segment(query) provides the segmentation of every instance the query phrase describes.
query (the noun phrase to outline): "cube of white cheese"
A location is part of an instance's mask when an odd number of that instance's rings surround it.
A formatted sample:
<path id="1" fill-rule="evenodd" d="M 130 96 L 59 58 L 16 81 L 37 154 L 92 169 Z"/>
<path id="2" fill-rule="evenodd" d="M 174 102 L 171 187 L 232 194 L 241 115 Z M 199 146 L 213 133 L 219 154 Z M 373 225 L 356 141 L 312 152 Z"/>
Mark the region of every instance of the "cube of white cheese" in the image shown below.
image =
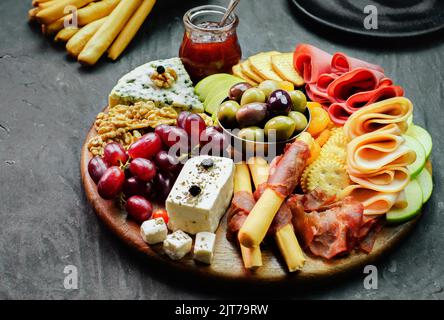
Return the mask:
<path id="1" fill-rule="evenodd" d="M 194 259 L 203 263 L 210 264 L 212 263 L 215 245 L 216 236 L 215 233 L 207 232 L 198 232 L 195 237 L 194 254 Z"/>
<path id="2" fill-rule="evenodd" d="M 162 242 L 167 238 L 168 230 L 163 218 L 157 218 L 155 219 L 148 220 L 142 223 L 140 231 L 142 237 L 145 242 L 149 244 L 154 244 Z"/>
<path id="3" fill-rule="evenodd" d="M 234 165 L 233 160 L 224 157 L 204 156 L 198 156 L 188 160 L 185 164 L 174 185 L 166 201 L 166 206 L 169 216 L 168 228 L 172 230 L 182 230 L 188 233 L 193 234 L 204 231 L 211 232 L 215 232 L 222 217 L 230 204 L 233 193 L 233 185 Z"/>
<path id="4" fill-rule="evenodd" d="M 174 260 L 178 260 L 182 258 L 191 251 L 192 247 L 192 240 L 190 236 L 181 230 L 178 230 L 173 233 L 166 236 L 168 237 L 164 240 L 163 245 L 164 251 L 170 258 Z"/>

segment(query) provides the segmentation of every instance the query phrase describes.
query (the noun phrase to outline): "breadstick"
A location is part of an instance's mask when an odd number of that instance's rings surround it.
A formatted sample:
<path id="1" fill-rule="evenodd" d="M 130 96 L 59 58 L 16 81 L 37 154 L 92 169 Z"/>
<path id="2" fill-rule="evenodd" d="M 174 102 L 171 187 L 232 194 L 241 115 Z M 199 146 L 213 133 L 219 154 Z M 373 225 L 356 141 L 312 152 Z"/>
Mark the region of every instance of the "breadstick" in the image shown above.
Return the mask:
<path id="1" fill-rule="evenodd" d="M 288 222 L 288 224 L 279 229 L 274 236 L 279 249 L 286 262 L 288 268 L 290 272 L 293 272 L 301 269 L 305 263 L 305 259 L 301 248 L 296 237 L 292 224 Z M 269 166 L 266 160 L 259 157 L 249 159 L 248 164 L 254 184 L 256 189 L 262 184 L 267 181 L 269 174 Z"/>
<path id="2" fill-rule="evenodd" d="M 121 0 L 103 0 L 103 1 L 92 3 L 82 8 L 77 11 L 77 21 L 78 27 L 84 26 L 92 22 L 107 16 L 110 14 L 120 1 Z M 56 33 L 64 28 L 65 21 L 70 21 L 73 17 L 73 13 L 68 15 L 60 18 L 48 25 L 46 31 L 49 36 Z"/>
<path id="3" fill-rule="evenodd" d="M 66 45 L 67 50 L 69 55 L 75 58 L 77 58 L 80 53 L 88 42 L 98 30 L 105 22 L 109 18 L 107 17 L 100 19 L 95 21 L 87 25 L 82 28 L 70 39 Z"/>
<path id="4" fill-rule="evenodd" d="M 58 32 L 54 39 L 56 43 L 57 42 L 62 42 L 64 43 L 70 40 L 80 29 L 76 27 L 70 27 L 62 29 Z"/>
<path id="5" fill-rule="evenodd" d="M 36 21 L 36 16 L 37 14 L 41 9 L 37 7 L 33 8 L 28 11 L 28 18 L 29 22 L 33 22 Z"/>
<path id="6" fill-rule="evenodd" d="M 49 7 L 41 10 L 37 14 L 37 20 L 41 23 L 46 25 L 51 23 L 64 16 L 65 14 L 65 8 L 69 6 L 73 6 L 79 9 L 89 3 L 95 0 L 60 0 L 55 3 Z"/>
<path id="7" fill-rule="evenodd" d="M 132 15 L 140 5 L 141 0 L 127 0 L 125 1 L 121 1 L 109 16 L 107 20 L 88 42 L 78 57 L 79 62 L 85 65 L 94 65 L 109 47 Z"/>
<path id="8" fill-rule="evenodd" d="M 57 2 L 56 0 L 53 0 L 45 2 L 39 4 L 38 6 L 40 9 L 44 9 L 49 7 L 53 5 Z"/>
<path id="9" fill-rule="evenodd" d="M 108 51 L 108 57 L 113 60 L 116 60 L 126 48 L 131 41 L 134 37 L 151 11 L 157 0 L 144 0 L 140 6 L 135 13 L 128 22 L 123 29 Z"/>
<path id="10" fill-rule="evenodd" d="M 234 184 L 234 192 L 245 192 L 252 193 L 252 189 L 249 169 L 245 163 L 240 163 L 235 165 Z M 256 268 L 262 266 L 262 258 L 261 251 L 259 246 L 255 246 L 250 248 L 240 245 L 242 257 L 244 264 L 245 268 L 249 269 Z"/>

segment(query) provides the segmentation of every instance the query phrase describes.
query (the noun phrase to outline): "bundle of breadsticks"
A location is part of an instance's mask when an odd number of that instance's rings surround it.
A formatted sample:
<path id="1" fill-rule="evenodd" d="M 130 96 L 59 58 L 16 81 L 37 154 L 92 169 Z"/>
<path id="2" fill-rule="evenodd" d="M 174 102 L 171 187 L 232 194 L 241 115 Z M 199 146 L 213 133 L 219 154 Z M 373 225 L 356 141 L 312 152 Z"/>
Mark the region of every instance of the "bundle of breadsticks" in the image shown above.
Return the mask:
<path id="1" fill-rule="evenodd" d="M 245 268 L 254 269 L 262 266 L 260 245 L 266 235 L 273 235 L 290 272 L 299 270 L 303 267 L 305 260 L 303 253 L 295 234 L 292 223 L 292 213 L 285 200 L 294 190 L 300 179 L 302 173 L 310 156 L 311 138 L 309 133 L 301 135 L 299 139 L 287 147 L 283 155 L 278 157 L 269 165 L 265 159 L 257 157 L 251 159 L 246 163 L 237 163 L 234 178 L 234 195 L 228 214 L 227 222 L 228 226 L 227 238 L 232 241 L 238 239 Z M 253 194 L 251 183 L 251 177 L 256 190 Z"/>
<path id="2" fill-rule="evenodd" d="M 33 7 L 29 12 L 29 20 L 40 24 L 43 34 L 54 38 L 55 42 L 66 43 L 67 53 L 82 64 L 91 66 L 95 64 L 106 51 L 109 59 L 116 60 L 130 43 L 154 6 L 156 0 L 32 0 Z"/>

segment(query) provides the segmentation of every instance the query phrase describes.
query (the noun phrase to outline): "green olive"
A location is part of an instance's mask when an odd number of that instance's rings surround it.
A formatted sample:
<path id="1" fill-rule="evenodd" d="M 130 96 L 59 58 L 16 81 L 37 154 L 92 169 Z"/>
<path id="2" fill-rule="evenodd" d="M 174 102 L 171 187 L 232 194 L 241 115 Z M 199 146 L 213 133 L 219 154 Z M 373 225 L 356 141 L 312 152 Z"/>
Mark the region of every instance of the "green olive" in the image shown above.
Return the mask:
<path id="1" fill-rule="evenodd" d="M 258 85 L 258 89 L 262 90 L 267 98 L 269 97 L 271 93 L 279 89 L 280 89 L 280 84 L 278 81 L 272 80 L 265 80 Z"/>
<path id="2" fill-rule="evenodd" d="M 258 103 L 254 102 L 254 103 L 245 104 L 237 111 L 236 115 L 236 119 L 238 123 L 241 128 L 251 126 L 256 126 L 263 122 L 267 115 L 267 103 Z"/>
<path id="3" fill-rule="evenodd" d="M 266 99 L 264 92 L 257 88 L 250 88 L 244 92 L 241 99 L 241 103 L 240 105 L 242 106 L 246 104 L 256 102 L 263 103 L 267 100 Z"/>
<path id="4" fill-rule="evenodd" d="M 287 116 L 276 116 L 267 122 L 264 129 L 268 139 L 273 141 L 275 139 L 278 141 L 282 140 L 286 140 L 290 138 L 293 134 L 295 130 L 296 125 L 295 121 L 291 118 Z"/>
<path id="5" fill-rule="evenodd" d="M 252 141 L 263 142 L 264 140 L 264 130 L 261 128 L 254 126 L 250 127 L 248 127 L 243 129 L 239 131 L 238 136 L 240 138 L 246 140 Z"/>
<path id="6" fill-rule="evenodd" d="M 307 99 L 305 95 L 302 91 L 298 90 L 293 90 L 295 91 L 290 91 L 289 94 L 291 98 L 292 102 L 292 109 L 293 111 L 297 111 L 303 113 L 305 112 L 307 105 Z"/>
<path id="7" fill-rule="evenodd" d="M 306 117 L 305 116 L 305 115 L 300 112 L 295 111 L 291 111 L 290 113 L 289 111 L 289 117 L 293 119 L 294 120 L 296 124 L 295 131 L 299 132 L 303 130 L 307 127 L 308 122 Z"/>
<path id="8" fill-rule="evenodd" d="M 236 123 L 236 114 L 239 109 L 240 109 L 240 105 L 235 101 L 230 100 L 221 104 L 217 115 L 219 122 L 220 122 L 225 126 L 229 126 L 227 127 L 234 126 Z"/>

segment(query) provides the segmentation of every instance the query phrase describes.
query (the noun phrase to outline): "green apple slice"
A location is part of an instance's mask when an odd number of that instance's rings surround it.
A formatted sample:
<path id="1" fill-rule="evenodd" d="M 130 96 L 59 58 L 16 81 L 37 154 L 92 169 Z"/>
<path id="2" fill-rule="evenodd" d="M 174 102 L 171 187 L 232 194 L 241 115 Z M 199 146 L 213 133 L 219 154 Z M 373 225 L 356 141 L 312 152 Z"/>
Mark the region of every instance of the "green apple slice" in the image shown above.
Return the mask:
<path id="1" fill-rule="evenodd" d="M 231 76 L 231 77 L 217 82 L 212 84 L 211 87 L 207 87 L 209 91 L 204 101 L 204 108 L 212 98 L 217 95 L 222 91 L 228 96 L 229 91 L 231 87 L 232 86 L 237 83 L 241 82 L 243 80 Z"/>
<path id="2" fill-rule="evenodd" d="M 433 181 L 432 176 L 428 170 L 427 169 L 423 169 L 416 179 L 420 186 L 422 190 L 423 196 L 423 203 L 427 202 L 429 199 L 432 193 L 433 189 Z"/>
<path id="3" fill-rule="evenodd" d="M 425 151 L 421 143 L 416 139 L 410 136 L 406 135 L 403 136 L 406 141 L 406 145 L 416 153 L 416 158 L 415 162 L 407 166 L 408 171 L 409 169 L 411 179 L 413 179 L 418 176 L 423 169 L 425 165 L 426 161 L 426 158 Z"/>
<path id="4" fill-rule="evenodd" d="M 423 197 L 421 188 L 419 184 L 416 180 L 411 180 L 405 189 L 405 193 L 408 204 L 407 207 L 401 209 L 395 208 L 391 209 L 386 215 L 387 222 L 392 224 L 396 224 L 405 222 L 412 219 L 417 216 L 420 212 L 422 207 L 423 201 Z"/>
<path id="5" fill-rule="evenodd" d="M 212 115 L 217 115 L 217 111 L 218 111 L 220 106 L 225 99 L 227 98 L 228 94 L 228 89 L 224 91 L 220 91 L 211 98 L 207 103 L 207 100 L 205 105 L 204 103 L 205 111 L 208 113 Z"/>
<path id="6" fill-rule="evenodd" d="M 432 145 L 433 145 L 431 136 L 430 135 L 426 130 L 421 127 L 417 125 L 414 125 L 410 126 L 406 133 L 408 135 L 418 140 L 423 146 L 426 154 L 426 158 L 429 158 L 430 155 L 432 150 Z"/>
<path id="7" fill-rule="evenodd" d="M 213 85 L 221 81 L 223 81 L 232 77 L 234 77 L 232 75 L 224 73 L 219 73 L 221 74 L 215 74 L 208 76 L 197 83 L 194 90 L 201 100 L 201 102 L 205 100 Z"/>

